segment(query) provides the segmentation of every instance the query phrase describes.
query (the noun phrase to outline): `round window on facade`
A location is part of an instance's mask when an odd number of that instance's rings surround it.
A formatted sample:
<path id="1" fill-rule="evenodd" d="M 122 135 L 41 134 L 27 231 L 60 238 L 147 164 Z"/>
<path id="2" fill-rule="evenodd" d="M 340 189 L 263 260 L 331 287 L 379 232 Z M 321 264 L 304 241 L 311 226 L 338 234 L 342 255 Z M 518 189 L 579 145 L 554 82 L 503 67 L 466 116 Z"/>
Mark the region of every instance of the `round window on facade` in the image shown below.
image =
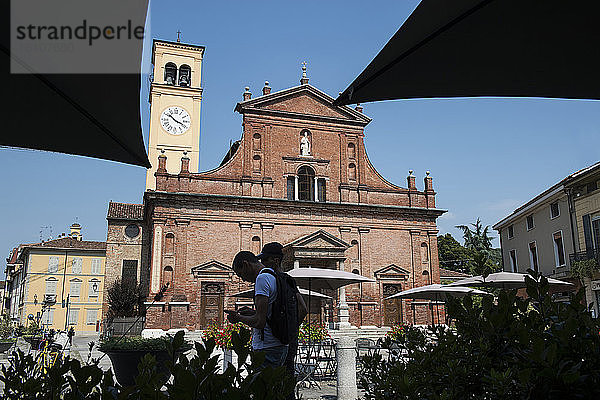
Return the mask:
<path id="1" fill-rule="evenodd" d="M 125 229 L 125 235 L 130 238 L 134 238 L 138 236 L 140 232 L 140 229 L 138 225 L 134 224 L 129 224 Z"/>

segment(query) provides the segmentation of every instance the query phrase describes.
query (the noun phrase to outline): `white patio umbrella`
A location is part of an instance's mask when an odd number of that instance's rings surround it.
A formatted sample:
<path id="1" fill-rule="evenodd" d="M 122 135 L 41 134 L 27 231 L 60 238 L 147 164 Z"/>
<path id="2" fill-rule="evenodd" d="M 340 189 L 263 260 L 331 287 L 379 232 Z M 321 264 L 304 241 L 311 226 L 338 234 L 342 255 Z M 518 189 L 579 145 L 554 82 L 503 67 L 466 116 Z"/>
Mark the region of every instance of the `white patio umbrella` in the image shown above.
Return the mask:
<path id="1" fill-rule="evenodd" d="M 459 286 L 449 287 L 449 285 L 433 284 L 417 287 L 404 291 L 395 294 L 384 299 L 403 298 L 431 300 L 438 302 L 441 300 L 445 300 L 450 297 L 463 297 L 467 295 L 493 295 L 490 293 L 475 289 Z M 439 323 L 439 309 L 436 303 L 436 310 Z M 432 317 L 432 325 L 434 322 L 433 306 L 431 311 Z"/>
<path id="2" fill-rule="evenodd" d="M 294 278 L 298 287 L 306 288 L 311 292 L 313 288 L 317 290 L 326 289 L 335 290 L 350 284 L 365 282 L 376 282 L 373 279 L 356 274 L 339 270 L 320 268 L 296 268 L 286 272 L 287 274 Z M 308 308 L 310 312 L 311 306 L 311 297 L 309 297 Z M 308 323 L 310 328 L 310 317 Z M 310 336 L 309 341 L 310 344 Z"/>
<path id="3" fill-rule="evenodd" d="M 312 291 L 302 288 L 297 288 L 302 296 L 307 298 L 311 297 L 316 298 L 319 300 L 331 300 L 331 297 L 324 294 L 318 292 Z M 244 291 L 233 294 L 232 297 L 237 297 L 241 298 L 254 299 L 254 289 L 250 289 Z"/>
<path id="4" fill-rule="evenodd" d="M 455 287 L 471 286 L 476 287 L 494 287 L 506 289 L 517 289 L 526 287 L 525 278 L 528 274 L 509 272 L 502 272 L 493 273 L 484 278 L 483 276 L 475 276 L 470 278 L 466 278 L 449 284 L 446 286 Z M 551 286 L 568 288 L 574 285 L 571 283 L 551 278 L 547 278 L 548 282 Z"/>
<path id="5" fill-rule="evenodd" d="M 334 290 L 350 284 L 365 282 L 376 282 L 373 279 L 360 275 L 348 272 L 338 270 L 321 268 L 296 268 L 286 272 L 294 278 L 298 286 L 310 289 L 330 289 Z"/>

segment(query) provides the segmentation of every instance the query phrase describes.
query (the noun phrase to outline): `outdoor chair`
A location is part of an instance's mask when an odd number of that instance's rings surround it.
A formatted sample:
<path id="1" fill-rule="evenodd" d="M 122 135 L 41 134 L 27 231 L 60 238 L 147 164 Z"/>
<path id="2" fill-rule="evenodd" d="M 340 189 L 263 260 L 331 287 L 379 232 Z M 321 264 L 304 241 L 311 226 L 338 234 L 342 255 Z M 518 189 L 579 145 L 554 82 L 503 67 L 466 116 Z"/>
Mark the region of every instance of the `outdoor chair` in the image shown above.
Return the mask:
<path id="1" fill-rule="evenodd" d="M 335 342 L 331 339 L 326 339 L 319 344 L 319 349 L 316 357 L 317 371 L 318 377 L 322 379 L 333 378 L 336 376 L 337 370 L 337 360 L 336 355 Z"/>
<path id="2" fill-rule="evenodd" d="M 296 380 L 296 393 L 298 394 L 300 387 L 305 384 L 309 387 L 315 386 L 321 389 L 320 384 L 316 381 L 314 376 L 317 369 L 317 363 L 315 357 L 315 348 L 314 344 L 309 345 L 307 344 L 299 344 L 298 348 L 298 352 L 296 356 L 295 368 Z"/>

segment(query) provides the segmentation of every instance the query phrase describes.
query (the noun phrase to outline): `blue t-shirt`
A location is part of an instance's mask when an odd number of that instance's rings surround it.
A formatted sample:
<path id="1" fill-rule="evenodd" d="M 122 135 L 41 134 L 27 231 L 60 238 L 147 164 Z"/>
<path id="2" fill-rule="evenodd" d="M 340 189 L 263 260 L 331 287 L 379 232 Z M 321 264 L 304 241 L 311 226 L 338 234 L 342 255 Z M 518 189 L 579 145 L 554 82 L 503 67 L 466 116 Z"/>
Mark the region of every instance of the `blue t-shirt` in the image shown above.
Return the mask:
<path id="1" fill-rule="evenodd" d="M 272 270 L 271 268 L 263 268 L 257 277 L 255 284 L 255 296 L 260 295 L 267 296 L 268 300 L 267 319 L 272 315 L 272 304 L 276 300 L 277 288 L 276 278 L 268 272 L 262 272 L 267 269 Z M 252 344 L 252 349 L 257 350 L 283 345 L 278 339 L 273 336 L 271 329 L 267 323 L 264 328 L 264 340 L 261 339 L 261 330 L 253 327 Z"/>

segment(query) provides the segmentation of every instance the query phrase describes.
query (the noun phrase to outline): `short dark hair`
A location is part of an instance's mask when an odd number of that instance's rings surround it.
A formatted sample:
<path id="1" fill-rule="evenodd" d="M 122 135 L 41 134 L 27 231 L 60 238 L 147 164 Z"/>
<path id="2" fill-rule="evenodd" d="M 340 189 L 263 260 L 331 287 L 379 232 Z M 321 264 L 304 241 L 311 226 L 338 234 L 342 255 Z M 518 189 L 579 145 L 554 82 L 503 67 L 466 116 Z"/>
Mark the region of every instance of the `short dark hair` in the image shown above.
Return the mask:
<path id="1" fill-rule="evenodd" d="M 252 264 L 254 264 L 258 263 L 258 259 L 257 258 L 252 252 L 248 251 L 241 251 L 236 254 L 232 263 L 232 268 L 233 266 L 234 271 L 238 268 L 242 266 L 243 261 L 246 261 Z"/>

